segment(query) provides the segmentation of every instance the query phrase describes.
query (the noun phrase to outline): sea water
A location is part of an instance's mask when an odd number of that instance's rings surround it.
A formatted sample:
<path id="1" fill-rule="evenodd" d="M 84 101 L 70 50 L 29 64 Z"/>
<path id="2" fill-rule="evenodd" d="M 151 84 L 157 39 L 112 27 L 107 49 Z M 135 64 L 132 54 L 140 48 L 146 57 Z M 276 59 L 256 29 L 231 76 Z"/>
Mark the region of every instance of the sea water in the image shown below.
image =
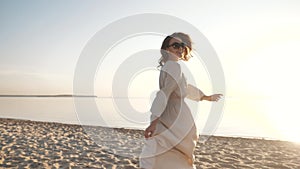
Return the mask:
<path id="1" fill-rule="evenodd" d="M 132 98 L 134 99 L 118 98 L 80 97 L 0 97 L 0 118 L 7 118 L 31 120 L 35 121 L 56 122 L 70 124 L 89 125 L 104 126 L 109 127 L 124 128 L 145 129 L 149 123 L 150 115 L 149 111 L 151 104 L 151 100 L 148 98 Z M 242 113 L 244 112 L 234 114 L 227 112 L 225 108 L 222 117 L 212 134 L 214 135 L 265 138 L 284 140 L 281 136 L 272 130 L 272 126 L 265 124 L 264 120 L 257 118 L 261 116 L 252 116 Z M 203 127 L 209 114 L 210 106 L 207 102 L 203 102 L 200 107 L 199 112 L 195 112 L 194 117 L 200 134 L 206 134 L 201 132 Z M 231 100 L 227 105 L 240 103 Z M 263 103 L 257 103 L 256 107 Z"/>

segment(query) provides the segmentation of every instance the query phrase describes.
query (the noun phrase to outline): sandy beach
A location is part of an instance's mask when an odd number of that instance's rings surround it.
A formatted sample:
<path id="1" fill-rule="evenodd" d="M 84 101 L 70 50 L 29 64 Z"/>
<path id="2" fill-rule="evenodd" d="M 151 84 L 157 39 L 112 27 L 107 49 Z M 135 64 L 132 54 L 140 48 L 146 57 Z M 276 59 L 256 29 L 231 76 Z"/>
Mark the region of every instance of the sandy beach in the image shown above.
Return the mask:
<path id="1" fill-rule="evenodd" d="M 108 169 L 115 168 L 138 168 L 138 155 L 141 151 L 143 144 L 143 131 L 139 130 L 98 127 L 63 124 L 58 123 L 38 122 L 23 120 L 0 119 L 0 168 L 104 168 Z M 195 152 L 197 169 L 208 168 L 226 168 L 230 169 L 237 168 L 260 168 L 269 169 L 278 168 L 282 169 L 289 168 L 300 168 L 300 144 L 291 143 L 291 142 L 256 139 L 221 137 L 212 136 L 205 142 L 198 142 Z"/>

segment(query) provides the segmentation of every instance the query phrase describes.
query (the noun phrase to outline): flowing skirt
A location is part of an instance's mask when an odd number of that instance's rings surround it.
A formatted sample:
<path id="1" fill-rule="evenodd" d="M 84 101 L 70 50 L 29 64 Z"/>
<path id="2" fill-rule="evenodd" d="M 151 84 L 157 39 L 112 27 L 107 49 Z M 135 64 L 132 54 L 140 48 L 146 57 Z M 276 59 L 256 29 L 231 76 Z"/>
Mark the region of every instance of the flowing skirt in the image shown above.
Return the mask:
<path id="1" fill-rule="evenodd" d="M 165 110 L 160 117 L 155 130 L 154 136 L 145 140 L 145 144 L 142 151 L 140 158 L 140 167 L 147 169 L 168 169 L 172 168 L 181 169 L 191 169 L 195 168 L 193 164 L 194 162 L 194 157 L 193 153 L 195 148 L 198 137 L 194 121 L 190 110 L 187 105 L 181 97 L 180 99 L 169 99 L 168 103 Z"/>

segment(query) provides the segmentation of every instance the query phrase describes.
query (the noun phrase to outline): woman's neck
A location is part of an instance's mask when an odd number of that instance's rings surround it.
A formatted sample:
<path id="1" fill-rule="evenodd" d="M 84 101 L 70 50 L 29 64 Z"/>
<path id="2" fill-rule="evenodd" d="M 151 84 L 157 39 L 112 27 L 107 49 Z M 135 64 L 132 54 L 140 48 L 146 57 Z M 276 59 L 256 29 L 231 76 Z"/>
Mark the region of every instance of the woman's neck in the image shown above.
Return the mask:
<path id="1" fill-rule="evenodd" d="M 169 56 L 168 61 L 176 61 L 176 62 L 180 59 L 178 57 L 174 58 L 176 57 L 170 57 Z"/>

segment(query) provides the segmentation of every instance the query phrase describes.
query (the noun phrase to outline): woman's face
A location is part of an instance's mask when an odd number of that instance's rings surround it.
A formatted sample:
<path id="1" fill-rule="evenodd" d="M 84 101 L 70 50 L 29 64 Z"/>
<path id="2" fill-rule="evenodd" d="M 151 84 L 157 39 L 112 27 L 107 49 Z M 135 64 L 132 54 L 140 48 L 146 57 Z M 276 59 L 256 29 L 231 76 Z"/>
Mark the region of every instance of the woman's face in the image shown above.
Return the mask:
<path id="1" fill-rule="evenodd" d="M 169 57 L 167 58 L 171 60 L 175 60 L 177 61 L 184 56 L 185 52 L 184 51 L 184 45 L 181 39 L 176 38 L 172 38 L 170 41 L 166 50 L 169 52 Z"/>

